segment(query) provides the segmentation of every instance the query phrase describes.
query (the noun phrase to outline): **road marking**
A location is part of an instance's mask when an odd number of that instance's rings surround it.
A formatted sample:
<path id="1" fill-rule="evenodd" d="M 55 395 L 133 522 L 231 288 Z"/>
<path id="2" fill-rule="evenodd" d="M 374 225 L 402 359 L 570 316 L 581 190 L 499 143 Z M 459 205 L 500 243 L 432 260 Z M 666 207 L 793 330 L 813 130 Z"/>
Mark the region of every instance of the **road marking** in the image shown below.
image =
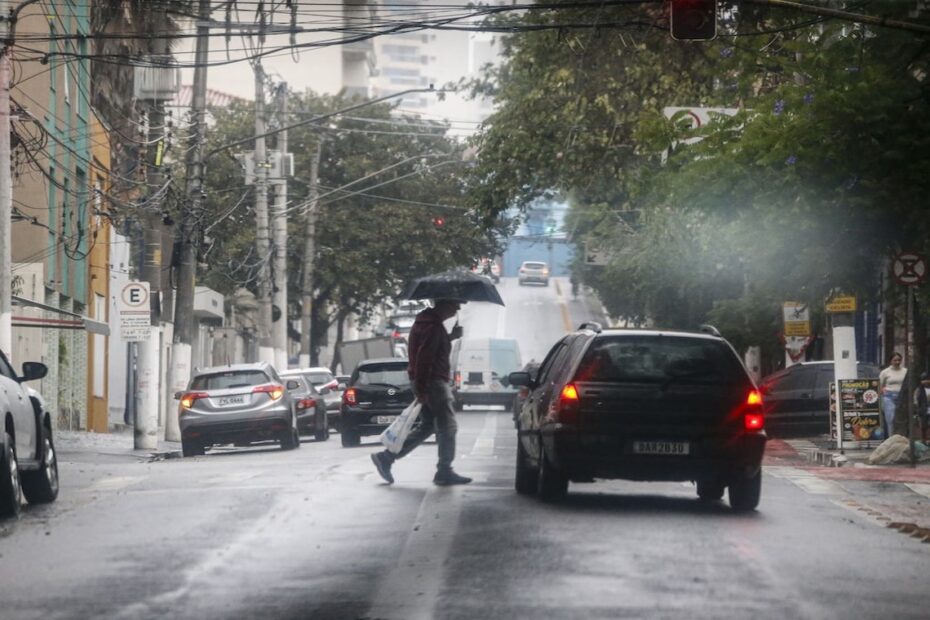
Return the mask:
<path id="1" fill-rule="evenodd" d="M 496 433 L 497 435 L 497 421 L 498 415 L 496 411 L 488 411 L 485 416 L 484 425 L 470 453 L 472 457 L 493 455 Z"/>
<path id="2" fill-rule="evenodd" d="M 930 484 L 914 483 L 905 483 L 905 486 L 909 488 L 913 491 L 926 497 L 930 498 Z"/>
<path id="3" fill-rule="evenodd" d="M 464 487 L 438 487 L 427 491 L 419 510 L 412 530 L 397 562 L 379 588 L 365 617 L 387 620 L 431 620 L 436 617 L 434 612 L 445 574 L 444 566 L 453 542 L 458 525 Z"/>

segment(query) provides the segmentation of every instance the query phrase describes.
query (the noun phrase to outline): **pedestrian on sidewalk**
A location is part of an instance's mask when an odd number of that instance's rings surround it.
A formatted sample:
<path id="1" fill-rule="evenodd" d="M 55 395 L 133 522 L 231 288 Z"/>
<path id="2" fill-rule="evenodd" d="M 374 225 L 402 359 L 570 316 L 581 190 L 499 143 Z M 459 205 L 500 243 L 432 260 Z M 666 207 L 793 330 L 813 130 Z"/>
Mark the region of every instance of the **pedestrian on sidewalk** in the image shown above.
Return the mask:
<path id="1" fill-rule="evenodd" d="M 438 464 L 433 483 L 443 486 L 469 483 L 473 479 L 457 474 L 452 468 L 455 452 L 455 441 L 457 429 L 450 383 L 451 379 L 450 358 L 452 340 L 461 336 L 461 329 L 457 324 L 450 337 L 442 322 L 456 315 L 462 302 L 454 299 L 437 299 L 433 306 L 418 314 L 408 336 L 408 371 L 417 401 L 422 403 L 420 420 L 406 440 L 400 452 L 396 455 L 386 450 L 371 455 L 372 461 L 385 482 L 394 483 L 391 468 L 394 461 L 405 456 L 435 432 L 438 446 Z"/>
<path id="2" fill-rule="evenodd" d="M 915 409 L 915 413 L 920 425 L 921 431 L 921 440 L 926 444 L 930 435 L 930 402 L 930 373 L 924 372 L 920 376 L 920 384 L 915 390 L 914 397 Z"/>
<path id="3" fill-rule="evenodd" d="M 886 437 L 891 437 L 894 433 L 894 422 L 897 396 L 903 387 L 907 371 L 902 365 L 903 358 L 899 352 L 893 352 L 889 359 L 889 366 L 881 371 L 879 377 L 880 390 L 882 395 L 881 406 L 886 428 Z"/>

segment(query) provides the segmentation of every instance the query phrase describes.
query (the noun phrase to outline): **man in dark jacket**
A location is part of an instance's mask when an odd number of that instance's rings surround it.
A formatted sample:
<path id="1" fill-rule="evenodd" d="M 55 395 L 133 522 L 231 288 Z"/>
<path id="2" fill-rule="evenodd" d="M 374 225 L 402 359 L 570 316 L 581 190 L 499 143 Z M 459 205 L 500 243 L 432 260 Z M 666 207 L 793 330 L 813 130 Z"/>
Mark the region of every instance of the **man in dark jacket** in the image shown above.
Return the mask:
<path id="1" fill-rule="evenodd" d="M 396 455 L 386 450 L 371 455 L 372 460 L 383 479 L 389 483 L 394 483 L 391 467 L 394 461 L 406 455 L 431 435 L 436 432 L 439 457 L 434 483 L 438 485 L 468 484 L 472 480 L 453 471 L 452 464 L 455 454 L 455 437 L 457 429 L 450 384 L 451 378 L 450 362 L 451 340 L 461 335 L 454 330 L 451 338 L 442 322 L 455 316 L 461 305 L 461 301 L 450 299 L 438 299 L 434 306 L 419 313 L 408 336 L 408 371 L 417 401 L 422 403 L 420 420 L 406 440 L 400 452 Z"/>

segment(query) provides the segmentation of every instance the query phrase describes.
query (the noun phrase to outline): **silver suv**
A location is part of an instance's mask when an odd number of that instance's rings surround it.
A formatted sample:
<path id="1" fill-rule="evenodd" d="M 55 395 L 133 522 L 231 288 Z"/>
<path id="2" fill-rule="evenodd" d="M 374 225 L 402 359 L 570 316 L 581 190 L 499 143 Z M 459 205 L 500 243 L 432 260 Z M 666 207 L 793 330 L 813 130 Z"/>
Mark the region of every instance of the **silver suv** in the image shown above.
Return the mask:
<path id="1" fill-rule="evenodd" d="M 294 379 L 285 383 L 272 366 L 264 362 L 201 369 L 194 374 L 186 391 L 179 394 L 179 418 L 184 456 L 202 455 L 206 447 L 216 444 L 233 443 L 240 446 L 262 441 L 277 440 L 285 451 L 298 448 L 300 444 L 294 400 L 290 392 L 302 389 L 300 383 Z"/>
<path id="2" fill-rule="evenodd" d="M 549 277 L 549 268 L 547 263 L 539 261 L 526 261 L 521 264 L 518 273 L 518 283 L 521 285 L 532 282 L 540 283 L 548 287 Z"/>

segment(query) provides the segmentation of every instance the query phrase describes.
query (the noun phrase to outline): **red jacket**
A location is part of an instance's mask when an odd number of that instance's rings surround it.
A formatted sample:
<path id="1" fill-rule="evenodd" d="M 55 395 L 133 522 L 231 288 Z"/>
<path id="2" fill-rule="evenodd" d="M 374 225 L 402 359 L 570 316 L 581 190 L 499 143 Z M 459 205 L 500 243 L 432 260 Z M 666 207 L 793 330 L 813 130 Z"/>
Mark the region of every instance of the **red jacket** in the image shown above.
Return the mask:
<path id="1" fill-rule="evenodd" d="M 436 380 L 449 381 L 451 377 L 450 370 L 451 341 L 441 319 L 434 309 L 429 308 L 418 314 L 408 336 L 408 374 L 414 386 L 414 390 L 417 395 L 426 394 L 429 381 Z"/>

